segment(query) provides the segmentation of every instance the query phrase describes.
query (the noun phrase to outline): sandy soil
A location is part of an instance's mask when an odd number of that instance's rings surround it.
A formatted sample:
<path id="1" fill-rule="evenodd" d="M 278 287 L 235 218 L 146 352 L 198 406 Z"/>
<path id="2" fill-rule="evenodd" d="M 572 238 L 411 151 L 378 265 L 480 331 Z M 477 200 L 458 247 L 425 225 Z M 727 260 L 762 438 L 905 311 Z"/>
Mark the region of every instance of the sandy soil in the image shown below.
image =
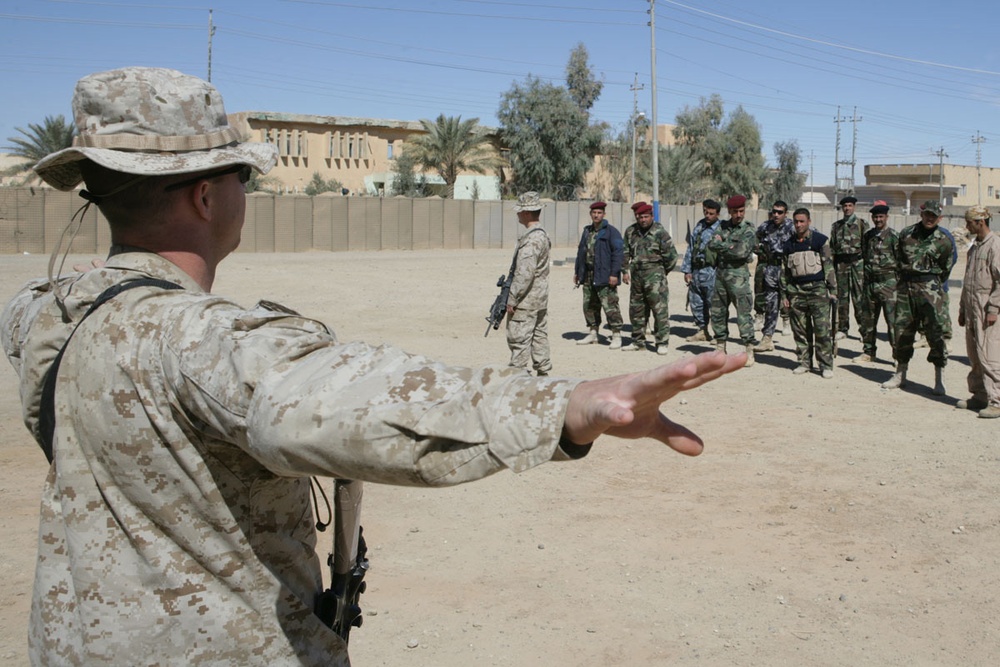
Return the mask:
<path id="1" fill-rule="evenodd" d="M 874 367 L 855 364 L 861 346 L 852 327 L 852 338 L 842 343 L 834 379 L 793 375 L 793 338 L 777 336 L 778 349 L 747 369 L 665 405 L 668 415 L 700 432 L 708 445 L 703 456 L 688 460 L 651 442 L 600 441 L 589 457 L 442 491 L 367 486 L 363 519 L 371 558 L 364 627 L 352 633 L 352 658 L 358 666 L 573 665 L 994 665 L 1000 648 L 1000 504 L 996 424 L 951 407 L 965 393 L 966 362 L 961 329 L 946 375 L 949 398 L 931 396 L 933 370 L 919 349 L 906 391 L 885 391 L 878 387 L 891 373 L 886 342 Z M 276 300 L 331 323 L 343 340 L 386 342 L 456 364 L 506 363 L 508 353 L 502 331 L 482 337 L 496 277 L 509 265 L 509 250 L 232 256 L 223 266 L 215 290 L 248 305 L 260 297 Z M 6 369 L 0 380 L 0 664 L 26 665 L 26 629 L 34 558 L 38 496 L 46 466 L 21 423 L 14 373 Z M 680 275 L 673 274 L 671 355 L 611 352 L 606 346 L 576 346 L 584 325 L 569 266 L 553 267 L 550 309 L 554 374 L 590 377 L 644 368 L 703 349 L 681 342 L 692 331 Z M 4 301 L 25 279 L 44 274 L 46 257 L 6 256 L 0 258 L 0 300 Z"/>

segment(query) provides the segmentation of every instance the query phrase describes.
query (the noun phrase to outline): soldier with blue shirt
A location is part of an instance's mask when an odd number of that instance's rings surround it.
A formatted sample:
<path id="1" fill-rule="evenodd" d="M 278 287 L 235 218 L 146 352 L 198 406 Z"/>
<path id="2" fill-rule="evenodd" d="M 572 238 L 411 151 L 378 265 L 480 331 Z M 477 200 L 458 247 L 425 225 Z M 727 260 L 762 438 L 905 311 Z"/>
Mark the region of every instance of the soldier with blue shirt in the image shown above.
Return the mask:
<path id="1" fill-rule="evenodd" d="M 708 243 L 718 228 L 721 205 L 713 199 L 705 199 L 702 204 L 704 217 L 696 223 L 686 250 L 681 268 L 688 289 L 689 303 L 697 332 L 685 340 L 689 342 L 706 342 L 714 339 L 707 330 L 710 320 L 710 306 L 715 283 L 716 270 L 714 265 L 706 261 L 706 250 Z"/>

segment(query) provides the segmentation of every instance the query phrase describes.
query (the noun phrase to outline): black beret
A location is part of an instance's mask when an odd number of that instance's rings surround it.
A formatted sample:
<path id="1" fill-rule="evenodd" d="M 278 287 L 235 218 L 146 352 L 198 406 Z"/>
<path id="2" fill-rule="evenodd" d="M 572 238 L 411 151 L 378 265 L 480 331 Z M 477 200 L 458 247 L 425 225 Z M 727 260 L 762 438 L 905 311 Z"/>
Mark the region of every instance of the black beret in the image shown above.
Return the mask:
<path id="1" fill-rule="evenodd" d="M 874 215 L 877 214 L 888 214 L 890 209 L 888 205 L 877 205 L 872 207 L 869 211 L 869 213 Z"/>
<path id="2" fill-rule="evenodd" d="M 856 197 L 850 196 L 845 196 L 840 200 L 839 204 L 842 205 L 849 203 L 850 204 L 856 204 L 858 200 Z"/>

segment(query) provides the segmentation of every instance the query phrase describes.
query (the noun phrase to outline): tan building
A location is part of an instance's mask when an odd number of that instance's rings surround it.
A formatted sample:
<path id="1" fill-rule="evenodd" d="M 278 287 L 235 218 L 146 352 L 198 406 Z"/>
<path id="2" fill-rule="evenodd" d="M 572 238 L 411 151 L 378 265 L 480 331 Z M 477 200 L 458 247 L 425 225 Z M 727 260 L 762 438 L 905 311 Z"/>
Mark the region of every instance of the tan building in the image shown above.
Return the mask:
<path id="1" fill-rule="evenodd" d="M 858 186 L 856 195 L 867 200 L 883 199 L 891 206 L 901 209 L 908 214 L 913 211 L 925 200 L 942 198 L 945 206 L 969 207 L 981 203 L 987 206 L 996 206 L 1000 197 L 1000 169 L 994 168 L 932 163 L 923 164 L 865 165 L 866 186 Z"/>
<path id="2" fill-rule="evenodd" d="M 230 122 L 244 131 L 251 140 L 272 143 L 278 147 L 279 160 L 269 177 L 284 193 L 302 193 L 317 172 L 322 179 L 339 181 L 348 195 L 380 196 L 389 194 L 393 177 L 393 162 L 401 153 L 407 141 L 414 136 L 426 134 L 420 122 L 408 121 L 250 111 L 230 114 Z M 497 174 L 461 174 L 455 186 L 455 199 L 499 199 Z M 435 173 L 427 173 L 423 175 L 433 190 L 443 195 L 444 181 Z"/>

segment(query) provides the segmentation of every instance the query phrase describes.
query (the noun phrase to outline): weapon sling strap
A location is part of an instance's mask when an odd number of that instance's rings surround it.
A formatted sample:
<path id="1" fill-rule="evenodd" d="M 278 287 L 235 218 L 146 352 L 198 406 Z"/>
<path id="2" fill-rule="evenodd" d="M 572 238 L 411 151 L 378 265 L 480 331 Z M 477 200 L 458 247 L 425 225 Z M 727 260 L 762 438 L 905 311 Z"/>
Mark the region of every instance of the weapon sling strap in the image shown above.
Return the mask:
<path id="1" fill-rule="evenodd" d="M 58 372 L 64 353 L 73 335 L 85 319 L 105 303 L 127 290 L 147 286 L 171 290 L 184 289 L 179 285 L 169 281 L 150 278 L 143 278 L 114 285 L 101 293 L 72 330 L 47 371 L 44 378 L 40 405 L 39 424 L 39 444 L 50 465 L 54 459 L 53 444 L 55 421 L 55 391 Z"/>
<path id="2" fill-rule="evenodd" d="M 542 227 L 538 226 L 527 231 L 524 235 L 519 238 L 515 248 L 510 269 L 509 270 L 507 279 L 508 283 L 512 281 L 514 273 L 516 269 L 517 256 L 521 241 L 531 233 L 537 231 L 544 231 Z"/>

